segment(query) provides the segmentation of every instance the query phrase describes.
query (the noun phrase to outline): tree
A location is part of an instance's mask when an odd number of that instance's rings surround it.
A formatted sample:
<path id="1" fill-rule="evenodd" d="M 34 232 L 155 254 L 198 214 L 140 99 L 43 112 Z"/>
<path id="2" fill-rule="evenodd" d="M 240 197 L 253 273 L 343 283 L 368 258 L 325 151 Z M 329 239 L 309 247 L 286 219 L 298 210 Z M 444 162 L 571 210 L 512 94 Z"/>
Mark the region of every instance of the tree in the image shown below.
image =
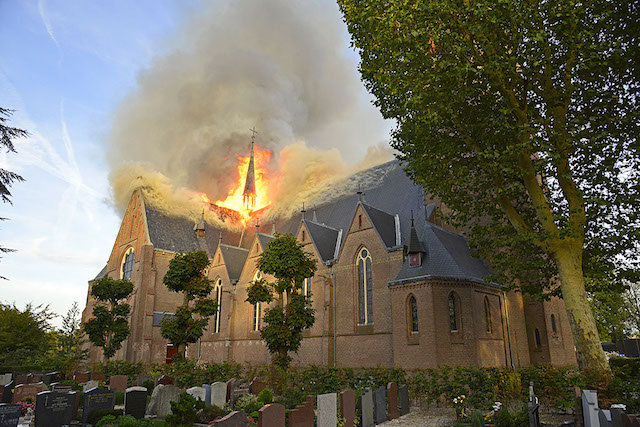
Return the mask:
<path id="1" fill-rule="evenodd" d="M 14 305 L 0 304 L 0 366 L 7 367 L 19 365 L 33 365 L 53 346 L 54 342 L 51 332 L 50 322 L 55 316 L 47 306 L 27 304 L 22 311 Z"/>
<path id="2" fill-rule="evenodd" d="M 132 294 L 135 285 L 126 279 L 113 279 L 105 275 L 94 283 L 91 289 L 91 294 L 96 300 L 93 310 L 93 317 L 83 324 L 83 329 L 93 344 L 102 348 L 105 356 L 108 360 L 115 355 L 116 351 L 120 349 L 124 340 L 129 336 L 130 332 L 128 321 L 128 316 L 130 312 L 130 305 L 125 302 Z"/>
<path id="3" fill-rule="evenodd" d="M 170 341 L 178 350 L 176 354 L 184 359 L 187 344 L 196 342 L 203 334 L 210 316 L 215 315 L 217 308 L 217 301 L 208 297 L 212 289 L 211 281 L 207 279 L 206 270 L 210 263 L 207 253 L 203 251 L 193 251 L 185 254 L 179 253 L 170 261 L 169 268 L 163 279 L 164 283 L 170 291 L 184 294 L 184 303 L 177 308 L 174 317 L 164 318 L 161 323 L 161 335 Z"/>
<path id="4" fill-rule="evenodd" d="M 301 343 L 303 329 L 311 327 L 315 323 L 314 312 L 310 305 L 310 296 L 302 294 L 301 290 L 304 280 L 313 276 L 317 270 L 316 261 L 302 249 L 303 245 L 299 244 L 293 235 L 288 234 L 284 235 L 276 234 L 276 238 L 270 242 L 258 258 L 257 265 L 260 271 L 275 278 L 275 282 L 267 282 L 264 278 L 252 282 L 247 291 L 247 301 L 254 305 L 258 303 L 269 303 L 276 298 L 276 305 L 265 310 L 264 320 L 265 326 L 260 330 L 261 336 L 272 356 L 274 365 L 287 368 L 291 360 L 287 352 L 297 352 Z"/>
<path id="5" fill-rule="evenodd" d="M 88 350 L 81 348 L 85 341 L 83 338 L 84 333 L 80 321 L 80 313 L 78 303 L 74 301 L 67 313 L 62 319 L 62 327 L 55 332 L 57 342 L 55 356 L 57 366 L 56 369 L 61 369 L 68 373 L 75 371 L 79 367 L 80 363 L 88 357 Z"/>
<path id="6" fill-rule="evenodd" d="M 450 224 L 468 229 L 470 242 L 482 257 L 490 260 L 499 280 L 534 295 L 561 294 L 565 302 L 580 366 L 608 375 L 611 371 L 603 352 L 585 290 L 585 277 L 613 278 L 638 269 L 631 254 L 638 253 L 639 218 L 633 207 L 638 203 L 640 160 L 638 153 L 638 68 L 640 33 L 636 31 L 639 8 L 635 1 L 608 2 L 488 0 L 468 2 L 425 0 L 409 2 L 397 0 L 338 0 L 354 44 L 361 54 L 360 74 L 385 118 L 396 119 L 392 143 L 414 179 L 430 193 L 446 202 Z"/>
<path id="7" fill-rule="evenodd" d="M 16 152 L 13 142 L 15 139 L 28 136 L 28 132 L 22 129 L 11 127 L 6 124 L 8 119 L 14 111 L 0 107 L 0 146 L 6 149 L 7 152 Z M 23 177 L 16 173 L 0 168 L 0 198 L 3 202 L 12 204 L 9 188 L 14 182 L 24 182 Z M 0 253 L 6 253 L 15 251 L 14 249 L 6 248 L 0 245 Z M 0 216 L 0 222 L 7 219 Z M 6 279 L 6 278 L 0 275 L 0 279 Z"/>

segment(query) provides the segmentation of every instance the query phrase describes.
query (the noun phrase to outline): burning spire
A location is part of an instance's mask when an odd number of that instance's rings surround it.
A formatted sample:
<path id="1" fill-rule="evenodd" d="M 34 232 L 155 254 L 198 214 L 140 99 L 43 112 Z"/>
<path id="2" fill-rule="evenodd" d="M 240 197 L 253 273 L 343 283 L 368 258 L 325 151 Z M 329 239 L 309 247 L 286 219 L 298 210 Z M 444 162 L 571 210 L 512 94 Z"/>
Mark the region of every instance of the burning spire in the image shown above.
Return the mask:
<path id="1" fill-rule="evenodd" d="M 252 135 L 250 155 L 249 165 L 248 166 L 243 195 L 243 200 L 244 208 L 250 211 L 254 210 L 256 201 L 255 177 L 254 162 L 254 145 L 256 132 L 255 127 L 250 131 L 252 131 Z"/>

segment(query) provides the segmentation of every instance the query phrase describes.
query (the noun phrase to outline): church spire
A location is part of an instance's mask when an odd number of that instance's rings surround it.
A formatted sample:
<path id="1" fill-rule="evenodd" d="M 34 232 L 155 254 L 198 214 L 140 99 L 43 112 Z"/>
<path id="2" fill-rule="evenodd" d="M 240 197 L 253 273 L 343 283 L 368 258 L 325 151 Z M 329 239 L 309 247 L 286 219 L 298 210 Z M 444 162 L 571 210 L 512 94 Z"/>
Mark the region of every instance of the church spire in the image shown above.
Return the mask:
<path id="1" fill-rule="evenodd" d="M 243 194 L 243 202 L 245 209 L 249 210 L 253 210 L 255 207 L 256 198 L 255 181 L 254 153 L 254 145 L 256 132 L 255 127 L 251 129 L 252 133 L 252 138 L 251 143 L 250 158 L 245 182 L 245 186 Z"/>

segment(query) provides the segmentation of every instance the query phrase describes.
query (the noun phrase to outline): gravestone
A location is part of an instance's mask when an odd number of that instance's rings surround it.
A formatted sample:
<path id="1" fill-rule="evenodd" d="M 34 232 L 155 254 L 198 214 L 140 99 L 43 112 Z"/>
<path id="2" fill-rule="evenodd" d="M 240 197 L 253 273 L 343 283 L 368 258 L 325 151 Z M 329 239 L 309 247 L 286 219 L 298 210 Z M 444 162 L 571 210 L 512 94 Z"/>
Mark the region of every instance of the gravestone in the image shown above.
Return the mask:
<path id="1" fill-rule="evenodd" d="M 90 374 L 91 380 L 98 381 L 106 382 L 107 379 L 106 374 L 99 372 L 93 372 Z"/>
<path id="2" fill-rule="evenodd" d="M 109 378 L 109 389 L 114 391 L 123 392 L 125 391 L 127 387 L 128 377 L 127 375 L 114 375 Z"/>
<path id="3" fill-rule="evenodd" d="M 5 386 L 4 385 L 0 385 L 0 403 L 2 403 L 2 398 L 4 394 L 4 390 Z"/>
<path id="4" fill-rule="evenodd" d="M 612 427 L 611 411 L 607 410 L 600 409 L 598 413 L 598 415 L 599 423 L 600 427 Z"/>
<path id="5" fill-rule="evenodd" d="M 231 397 L 231 392 L 232 386 L 235 381 L 235 378 L 230 378 L 226 383 L 226 401 L 229 401 Z"/>
<path id="6" fill-rule="evenodd" d="M 175 383 L 175 378 L 165 375 L 161 375 L 158 379 L 156 385 L 174 385 Z"/>
<path id="7" fill-rule="evenodd" d="M 398 399 L 399 415 L 402 416 L 408 414 L 410 410 L 409 393 L 407 385 L 403 385 L 398 388 Z"/>
<path id="8" fill-rule="evenodd" d="M 153 377 L 151 375 L 145 374 L 141 374 L 137 376 L 136 382 L 137 386 L 144 386 L 144 383 L 148 381 L 153 381 Z"/>
<path id="9" fill-rule="evenodd" d="M 285 427 L 285 409 L 284 405 L 276 403 L 264 405 L 258 412 L 258 422 L 257 427 Z"/>
<path id="10" fill-rule="evenodd" d="M 360 403 L 360 411 L 361 427 L 370 427 L 374 426 L 374 411 L 373 394 L 371 390 L 367 390 L 364 394 L 359 397 Z"/>
<path id="11" fill-rule="evenodd" d="M 16 385 L 16 386 L 22 384 L 27 384 L 28 382 L 27 374 L 21 373 L 19 373 L 15 375 L 14 381 Z"/>
<path id="12" fill-rule="evenodd" d="M 211 404 L 211 385 L 209 384 L 202 384 L 202 386 L 205 390 L 205 405 L 210 406 Z"/>
<path id="13" fill-rule="evenodd" d="M 624 413 L 624 407 L 625 406 L 621 407 L 615 404 L 612 404 L 610 410 L 612 422 L 612 426 L 615 427 L 623 427 L 622 416 Z"/>
<path id="14" fill-rule="evenodd" d="M 95 410 L 102 409 L 113 409 L 115 404 L 115 391 L 98 388 L 94 388 L 84 393 L 83 408 L 83 422 L 86 423 L 89 415 Z"/>
<path id="15" fill-rule="evenodd" d="M 43 374 L 38 372 L 32 372 L 28 374 L 27 375 L 27 382 L 31 384 L 32 383 L 38 383 L 43 381 Z"/>
<path id="16" fill-rule="evenodd" d="M 294 409 L 289 412 L 288 425 L 290 427 L 314 427 L 314 396 L 307 396 L 307 399 L 302 404 L 298 406 Z"/>
<path id="17" fill-rule="evenodd" d="M 37 394 L 43 391 L 47 391 L 48 387 L 44 383 L 40 382 L 41 383 L 29 384 L 20 384 L 14 388 L 13 397 L 13 403 L 24 402 L 30 401 L 35 404 Z"/>
<path id="18" fill-rule="evenodd" d="M 89 380 L 83 387 L 83 392 L 87 392 L 87 391 L 97 387 L 99 386 L 99 382 L 94 380 Z"/>
<path id="19" fill-rule="evenodd" d="M 247 413 L 240 411 L 233 411 L 226 416 L 220 419 L 221 420 L 214 421 L 212 425 L 222 427 L 247 427 Z"/>
<path id="20" fill-rule="evenodd" d="M 206 396 L 206 391 L 203 387 L 199 387 L 195 386 L 190 388 L 186 390 L 187 393 L 203 401 L 204 403 Z"/>
<path id="21" fill-rule="evenodd" d="M 90 377 L 88 372 L 75 371 L 73 375 L 73 380 L 77 383 L 85 383 L 85 382 L 89 381 Z"/>
<path id="22" fill-rule="evenodd" d="M 227 400 L 227 384 L 224 382 L 214 382 L 211 386 L 211 395 L 210 404 L 223 408 Z"/>
<path id="23" fill-rule="evenodd" d="M 38 393 L 36 400 L 35 419 L 35 427 L 57 427 L 70 424 L 73 417 L 73 412 L 76 396 L 76 392 L 64 393 L 49 391 Z"/>
<path id="24" fill-rule="evenodd" d="M 0 385 L 5 385 L 12 381 L 12 375 L 11 373 L 7 373 L 5 374 L 0 375 Z"/>
<path id="25" fill-rule="evenodd" d="M 344 427 L 354 427 L 355 415 L 355 394 L 354 390 L 347 389 L 341 392 L 339 396 L 340 400 L 340 414 L 344 420 Z"/>
<path id="26" fill-rule="evenodd" d="M 14 386 L 14 382 L 13 380 L 8 383 L 4 385 L 4 388 L 1 397 L 1 402 L 9 404 L 12 403 Z"/>
<path id="27" fill-rule="evenodd" d="M 125 415 L 130 415 L 137 419 L 141 419 L 145 416 L 148 392 L 147 394 L 147 388 L 135 386 L 126 389 L 125 394 L 125 399 L 124 403 L 125 407 Z"/>
<path id="28" fill-rule="evenodd" d="M 68 384 L 58 383 L 56 382 L 51 384 L 51 391 L 60 392 L 69 392 L 73 390 L 72 386 Z"/>
<path id="29" fill-rule="evenodd" d="M 256 378 L 254 378 L 250 386 L 250 393 L 255 395 L 257 396 L 260 392 L 266 388 L 266 384 L 262 381 Z"/>
<path id="30" fill-rule="evenodd" d="M 317 396 L 317 427 L 337 427 L 337 393 L 328 393 Z"/>
<path id="31" fill-rule="evenodd" d="M 12 404 L 0 403 L 0 427 L 17 427 L 21 413 L 21 405 L 16 404 Z"/>
<path id="32" fill-rule="evenodd" d="M 373 392 L 374 408 L 374 420 L 375 424 L 379 424 L 387 420 L 386 405 L 385 394 L 386 396 L 386 391 L 384 386 L 381 386 Z"/>
<path id="33" fill-rule="evenodd" d="M 633 415 L 624 414 L 622 415 L 623 427 L 640 427 L 640 419 L 637 417 Z"/>
<path id="34" fill-rule="evenodd" d="M 584 427 L 598 427 L 598 411 L 599 411 L 597 395 L 597 391 L 593 390 L 586 390 L 582 389 L 582 406 L 584 423 Z"/>
<path id="35" fill-rule="evenodd" d="M 61 373 L 56 371 L 57 372 L 52 372 L 44 374 L 42 380 L 45 384 L 49 385 L 52 383 L 57 382 L 63 379 L 65 375 Z"/>
<path id="36" fill-rule="evenodd" d="M 12 403 L 14 387 L 14 381 L 12 380 L 7 384 L 3 386 L 2 394 L 0 395 L 0 399 L 1 397 L 0 403 Z"/>
<path id="37" fill-rule="evenodd" d="M 394 382 L 390 382 L 387 386 L 387 408 L 388 418 L 391 420 L 399 417 L 398 402 L 398 385 Z"/>
<path id="38" fill-rule="evenodd" d="M 247 380 L 241 379 L 237 379 L 232 383 L 230 396 L 229 400 L 232 408 L 237 400 L 242 396 L 249 394 L 249 388 L 250 384 Z"/>
<path id="39" fill-rule="evenodd" d="M 162 384 L 158 384 L 158 386 L 154 388 L 149 404 L 147 406 L 146 415 L 154 415 L 159 418 L 163 418 L 171 412 L 171 408 L 170 401 L 179 401 L 180 397 L 180 389 L 172 384 L 166 385 Z"/>

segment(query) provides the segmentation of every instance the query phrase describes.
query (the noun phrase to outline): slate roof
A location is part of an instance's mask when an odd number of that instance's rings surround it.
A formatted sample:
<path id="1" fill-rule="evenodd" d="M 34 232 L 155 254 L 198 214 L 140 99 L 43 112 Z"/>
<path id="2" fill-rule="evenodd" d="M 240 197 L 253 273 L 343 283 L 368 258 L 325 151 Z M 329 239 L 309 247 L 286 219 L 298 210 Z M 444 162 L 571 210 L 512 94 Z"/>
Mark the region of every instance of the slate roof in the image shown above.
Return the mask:
<path id="1" fill-rule="evenodd" d="M 396 247 L 396 236 L 395 219 L 393 215 L 371 206 L 365 203 L 361 203 L 362 206 L 372 222 L 374 227 L 380 236 L 387 248 Z"/>
<path id="2" fill-rule="evenodd" d="M 270 235 L 267 235 L 263 233 L 257 233 L 257 237 L 260 244 L 263 250 L 266 249 L 267 245 L 273 240 L 275 239 L 275 237 Z"/>
<path id="3" fill-rule="evenodd" d="M 303 221 L 316 248 L 323 262 L 333 260 L 339 231 L 334 228 L 305 219 Z"/>
<path id="4" fill-rule="evenodd" d="M 412 253 L 419 253 L 417 252 L 427 253 L 422 243 L 418 237 L 416 228 L 412 225 L 410 232 L 409 242 L 408 245 L 407 253 L 411 254 Z"/>
<path id="5" fill-rule="evenodd" d="M 107 271 L 107 265 L 105 265 L 102 269 L 96 276 L 93 280 L 97 280 L 105 276 Z"/>
<path id="6" fill-rule="evenodd" d="M 246 249 L 224 244 L 220 244 L 220 249 L 230 280 L 233 282 L 238 280 L 240 276 L 249 251 Z"/>
<path id="7" fill-rule="evenodd" d="M 473 257 L 464 237 L 445 230 L 431 223 L 426 223 L 423 228 L 421 241 L 427 251 L 421 266 L 411 267 L 407 258 L 396 278 L 388 284 L 391 285 L 427 280 L 461 280 L 500 286 L 494 283 L 489 283 L 484 280 L 492 272 L 483 261 Z"/>

